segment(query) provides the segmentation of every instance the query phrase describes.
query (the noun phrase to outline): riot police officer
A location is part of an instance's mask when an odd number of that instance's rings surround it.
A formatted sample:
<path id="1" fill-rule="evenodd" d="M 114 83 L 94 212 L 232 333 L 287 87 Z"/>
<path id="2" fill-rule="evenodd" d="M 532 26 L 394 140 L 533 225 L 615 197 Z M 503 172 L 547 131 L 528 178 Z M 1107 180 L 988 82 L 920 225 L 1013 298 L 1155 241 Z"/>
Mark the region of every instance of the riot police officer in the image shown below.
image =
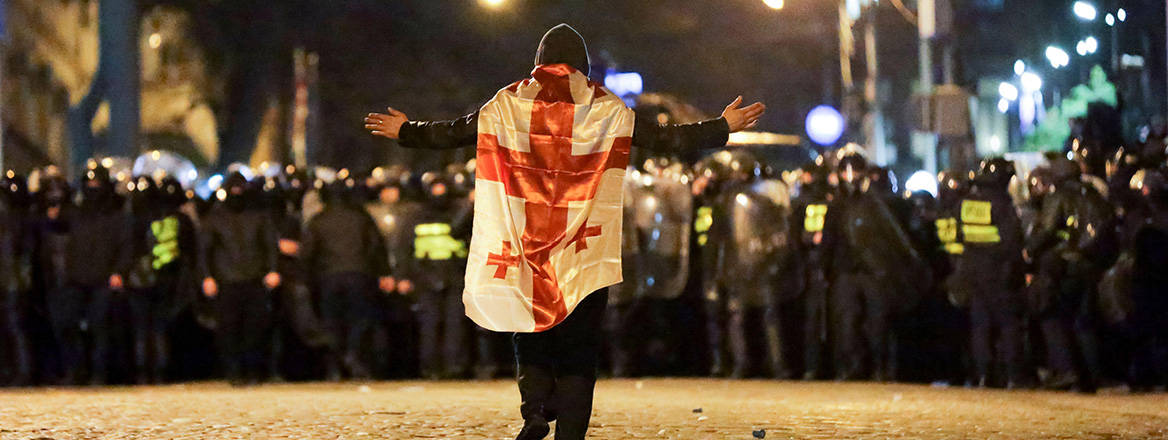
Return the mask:
<path id="1" fill-rule="evenodd" d="M 830 304 L 834 334 L 836 379 L 847 380 L 860 378 L 868 365 L 872 379 L 880 381 L 894 378 L 890 322 L 894 314 L 914 308 L 923 287 L 929 284 L 929 272 L 912 246 L 899 221 L 877 195 L 868 191 L 868 161 L 858 154 L 847 152 L 839 161 L 837 168 L 839 187 L 834 210 L 828 212 L 825 228 L 824 241 L 831 263 L 832 286 Z"/>
<path id="2" fill-rule="evenodd" d="M 140 249 L 128 280 L 128 285 L 132 292 L 129 299 L 134 327 L 134 353 L 139 383 L 157 383 L 162 381 L 169 359 L 168 326 L 181 309 L 190 304 L 194 296 L 186 286 L 192 283 L 197 257 L 197 244 L 193 221 L 179 209 L 187 202 L 185 189 L 174 176 L 165 176 L 157 187 L 150 176 L 139 176 L 135 181 L 134 190 L 131 194 L 132 211 L 135 218 L 135 243 Z"/>
<path id="3" fill-rule="evenodd" d="M 387 252 L 375 221 L 363 208 L 357 189 L 356 178 L 342 169 L 334 182 L 327 186 L 323 192 L 324 209 L 308 222 L 302 249 L 303 263 L 318 281 L 321 289 L 322 310 L 327 324 L 343 356 L 342 362 L 350 377 L 358 379 L 370 379 L 372 372 L 367 365 L 373 356 L 366 347 L 377 317 L 375 308 L 378 286 L 383 290 L 392 290 L 388 282 Z M 329 365 L 332 375 L 337 369 L 337 365 Z"/>
<path id="4" fill-rule="evenodd" d="M 1163 318 L 1168 312 L 1168 295 L 1164 289 L 1168 284 L 1168 273 L 1164 269 L 1168 263 L 1168 180 L 1163 170 L 1145 169 L 1135 172 L 1130 180 L 1131 190 L 1139 195 L 1141 209 L 1131 213 L 1134 218 L 1128 222 L 1126 250 L 1132 254 L 1130 305 L 1130 323 L 1132 342 L 1131 385 L 1134 390 L 1149 390 L 1168 385 L 1168 323 Z"/>
<path id="5" fill-rule="evenodd" d="M 791 233 L 796 260 L 800 263 L 800 278 L 802 290 L 803 316 L 803 380 L 819 379 L 824 372 L 823 355 L 827 342 L 828 322 L 828 294 L 829 286 L 827 270 L 828 264 L 824 257 L 825 251 L 822 246 L 826 215 L 831 208 L 831 190 L 828 178 L 830 171 L 823 156 L 819 156 L 815 161 L 802 167 L 799 179 L 798 195 L 792 206 Z"/>
<path id="6" fill-rule="evenodd" d="M 1007 387 L 1017 386 L 1024 379 L 1022 367 L 1022 347 L 1025 303 L 1019 293 L 1023 280 L 1022 253 L 1022 227 L 1007 188 L 1014 173 L 1013 163 L 1002 158 L 996 157 L 983 161 L 969 193 L 961 203 L 959 220 L 965 249 L 960 267 L 954 279 L 970 295 L 969 304 L 972 327 L 971 345 L 977 384 L 984 387 L 990 383 L 992 368 L 996 361 L 1005 366 Z"/>
<path id="7" fill-rule="evenodd" d="M 109 313 L 115 294 L 124 290 L 124 279 L 131 257 L 129 220 L 123 213 L 107 168 L 91 160 L 88 168 L 82 175 L 81 204 L 75 208 L 59 194 L 50 194 L 51 200 L 46 212 L 46 226 L 53 235 L 48 255 L 58 272 L 52 275 L 64 275 L 64 280 L 48 296 L 50 312 L 61 349 L 67 384 L 80 383 L 86 351 L 86 329 L 93 343 L 88 353 L 90 383 L 103 385 L 107 380 L 111 341 L 111 323 Z M 54 193 L 58 188 L 49 188 Z"/>
<path id="8" fill-rule="evenodd" d="M 27 214 L 30 207 L 26 180 L 9 169 L 0 180 L 0 340 L 7 341 L 5 349 L 0 349 L 0 379 L 12 385 L 23 386 L 31 383 L 33 363 L 27 332 L 27 319 L 29 304 L 27 296 L 31 287 L 29 232 L 27 226 Z"/>
<path id="9" fill-rule="evenodd" d="M 1057 158 L 1050 163 L 1053 190 L 1044 197 L 1041 212 L 1026 246 L 1027 255 L 1037 267 L 1030 289 L 1030 307 L 1040 320 L 1050 367 L 1054 374 L 1045 385 L 1054 388 L 1076 388 L 1082 391 L 1094 391 L 1099 369 L 1097 327 L 1094 304 L 1095 288 L 1103 268 L 1110 266 L 1114 251 L 1112 228 L 1114 212 L 1095 186 L 1081 182 L 1079 165 L 1069 160 Z"/>
<path id="10" fill-rule="evenodd" d="M 462 296 L 462 261 L 467 255 L 466 242 L 456 238 L 455 233 L 465 226 L 458 222 L 470 220 L 452 191 L 450 177 L 438 172 L 427 172 L 420 179 L 426 197 L 423 210 L 411 227 L 413 232 L 413 256 L 409 279 L 416 285 L 419 328 L 419 357 L 423 376 L 428 378 L 461 377 L 466 373 L 469 361 L 467 346 L 469 327 L 468 320 L 463 313 Z"/>
<path id="11" fill-rule="evenodd" d="M 387 169 L 375 169 L 372 176 L 374 183 L 371 191 L 377 198 L 366 205 L 366 209 L 377 223 L 386 244 L 388 268 L 393 287 L 380 298 L 380 309 L 383 317 L 382 324 L 376 331 L 385 333 L 376 340 L 382 346 L 376 350 L 380 353 L 385 353 L 384 366 L 391 376 L 398 377 L 412 375 L 418 349 L 416 341 L 413 307 L 413 286 L 410 278 L 413 256 L 412 251 L 413 227 L 422 209 L 418 200 L 420 191 L 409 190 L 412 174 L 403 167 L 391 167 Z"/>
<path id="12" fill-rule="evenodd" d="M 689 271 L 689 230 L 692 219 L 692 198 L 688 184 L 688 176 L 683 176 L 681 165 L 669 158 L 655 157 L 646 160 L 640 170 L 626 178 L 625 217 L 623 239 L 629 246 L 623 252 L 625 282 L 610 295 L 609 316 L 614 375 L 639 374 L 662 374 L 674 363 L 679 352 L 679 340 L 670 325 L 675 321 L 677 299 L 682 295 Z"/>
<path id="13" fill-rule="evenodd" d="M 216 194 L 217 203 L 202 221 L 199 235 L 200 251 L 200 271 L 203 275 L 202 289 L 205 296 L 216 298 L 217 305 L 219 346 L 223 354 L 228 380 L 237 385 L 259 382 L 266 371 L 265 355 L 272 318 L 269 291 L 280 286 L 281 278 L 277 271 L 278 264 L 276 230 L 266 209 L 248 209 L 249 204 L 255 207 L 257 195 L 249 192 L 247 178 L 238 171 L 228 176 Z"/>
<path id="14" fill-rule="evenodd" d="M 723 203 L 723 192 L 729 177 L 728 163 L 731 156 L 728 151 L 719 151 L 695 164 L 695 175 L 692 190 L 695 208 L 693 229 L 697 255 L 695 261 L 699 263 L 694 275 L 700 276 L 701 296 L 704 304 L 706 336 L 706 348 L 709 354 L 709 375 L 717 377 L 728 374 L 725 352 L 725 318 L 726 299 L 720 277 L 723 270 L 720 254 L 722 247 L 726 242 L 728 228 Z"/>

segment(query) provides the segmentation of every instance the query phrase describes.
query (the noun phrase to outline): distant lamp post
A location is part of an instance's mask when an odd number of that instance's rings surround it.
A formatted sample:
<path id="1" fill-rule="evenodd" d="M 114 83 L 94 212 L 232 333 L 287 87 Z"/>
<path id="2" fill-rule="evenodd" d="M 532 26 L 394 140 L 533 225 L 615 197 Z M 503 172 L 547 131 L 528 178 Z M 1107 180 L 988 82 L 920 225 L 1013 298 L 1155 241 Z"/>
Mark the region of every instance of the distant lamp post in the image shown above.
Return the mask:
<path id="1" fill-rule="evenodd" d="M 1075 2 L 1073 5 L 1073 13 L 1079 18 L 1086 21 L 1094 21 L 1097 16 L 1097 10 L 1095 6 L 1090 3 L 1081 0 Z"/>
<path id="2" fill-rule="evenodd" d="M 845 121 L 841 113 L 833 107 L 826 105 L 820 105 L 811 110 L 808 114 L 805 120 L 805 128 L 809 138 L 817 144 L 824 146 L 834 145 L 841 137 L 845 128 Z"/>
<path id="3" fill-rule="evenodd" d="M 1122 22 L 1126 21 L 1127 15 L 1126 10 L 1122 8 L 1120 8 L 1117 12 L 1117 17 L 1120 22 Z"/>
<path id="4" fill-rule="evenodd" d="M 1010 108 L 1010 101 L 1002 97 L 998 102 L 997 108 L 999 112 L 1004 114 L 1008 112 Z"/>
<path id="5" fill-rule="evenodd" d="M 1094 54 L 1098 49 L 1098 40 L 1092 36 L 1088 36 L 1087 38 L 1083 40 L 1085 48 L 1088 54 Z"/>
<path id="6" fill-rule="evenodd" d="M 499 8 L 505 4 L 507 0 L 479 0 L 480 4 L 486 7 L 491 9 L 495 9 Z"/>
<path id="7" fill-rule="evenodd" d="M 1045 55 L 1052 67 L 1056 69 L 1069 65 L 1070 58 L 1068 53 L 1064 50 L 1056 46 L 1048 46 L 1045 51 Z"/>
<path id="8" fill-rule="evenodd" d="M 1003 99 L 1005 99 L 1008 101 L 1013 101 L 1017 99 L 1019 95 L 1018 89 L 1012 84 L 1008 82 L 1001 82 L 999 88 L 999 93 Z"/>
<path id="9" fill-rule="evenodd" d="M 784 0 L 763 0 L 763 3 L 770 8 L 776 10 L 781 10 L 784 6 Z"/>
<path id="10" fill-rule="evenodd" d="M 1109 13 L 1105 16 L 1105 21 L 1106 25 L 1110 27 L 1115 25 L 1115 17 L 1113 14 Z"/>
<path id="11" fill-rule="evenodd" d="M 1015 74 L 1019 76 L 1023 74 L 1026 69 L 1026 65 L 1024 61 L 1019 59 L 1015 61 L 1013 68 Z"/>
<path id="12" fill-rule="evenodd" d="M 1021 77 L 1022 91 L 1027 94 L 1030 94 L 1041 90 L 1043 83 L 1041 77 L 1032 72 L 1026 72 Z"/>

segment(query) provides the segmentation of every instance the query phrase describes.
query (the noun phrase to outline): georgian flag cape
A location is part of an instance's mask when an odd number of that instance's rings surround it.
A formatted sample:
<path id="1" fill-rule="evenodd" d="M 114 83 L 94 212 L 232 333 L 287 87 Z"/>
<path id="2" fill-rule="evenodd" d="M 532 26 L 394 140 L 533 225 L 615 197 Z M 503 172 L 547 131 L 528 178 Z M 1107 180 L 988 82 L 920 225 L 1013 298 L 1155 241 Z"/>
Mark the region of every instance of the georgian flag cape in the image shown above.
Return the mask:
<path id="1" fill-rule="evenodd" d="M 567 64 L 537 65 L 530 78 L 503 88 L 479 111 L 473 232 L 465 277 L 464 301 L 467 317 L 488 330 L 514 332 L 542 332 L 562 322 L 589 293 L 621 282 L 622 185 L 629 158 L 635 113 L 618 97 Z"/>

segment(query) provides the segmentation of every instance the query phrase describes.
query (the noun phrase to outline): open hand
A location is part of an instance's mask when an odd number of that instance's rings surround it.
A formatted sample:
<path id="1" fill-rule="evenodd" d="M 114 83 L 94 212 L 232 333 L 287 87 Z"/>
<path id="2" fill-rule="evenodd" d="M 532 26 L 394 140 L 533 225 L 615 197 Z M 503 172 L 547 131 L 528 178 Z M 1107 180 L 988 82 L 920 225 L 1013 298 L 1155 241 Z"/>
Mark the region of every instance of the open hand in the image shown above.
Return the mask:
<path id="1" fill-rule="evenodd" d="M 760 117 L 765 113 L 766 106 L 760 102 L 755 103 L 745 107 L 739 107 L 743 100 L 742 96 L 738 96 L 735 100 L 726 107 L 721 116 L 727 121 L 731 133 L 740 131 L 752 128 L 756 126 Z"/>
<path id="2" fill-rule="evenodd" d="M 409 121 L 408 116 L 401 112 L 392 108 L 387 108 L 388 114 L 371 113 L 364 118 L 365 129 L 369 130 L 372 135 L 379 136 L 391 139 L 398 139 L 400 134 L 400 128 L 404 123 Z"/>

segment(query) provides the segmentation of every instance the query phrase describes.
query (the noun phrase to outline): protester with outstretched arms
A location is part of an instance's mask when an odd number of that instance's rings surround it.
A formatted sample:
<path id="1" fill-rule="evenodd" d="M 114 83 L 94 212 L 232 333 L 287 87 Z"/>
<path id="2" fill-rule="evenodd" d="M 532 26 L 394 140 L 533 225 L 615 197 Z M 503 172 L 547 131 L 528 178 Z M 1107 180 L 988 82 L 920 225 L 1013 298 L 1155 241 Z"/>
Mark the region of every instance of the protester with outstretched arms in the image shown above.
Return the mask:
<path id="1" fill-rule="evenodd" d="M 467 316 L 486 329 L 513 332 L 524 423 L 519 439 L 541 439 L 549 433 L 548 421 L 557 420 L 556 439 L 582 439 L 587 433 L 600 340 L 600 322 L 607 299 L 607 287 L 621 282 L 620 236 L 622 227 L 622 185 L 632 145 L 679 154 L 700 149 L 724 147 L 729 133 L 753 127 L 766 108 L 760 103 L 741 108 L 741 97 L 732 102 L 718 119 L 697 124 L 664 126 L 639 120 L 620 98 L 587 78 L 590 63 L 583 38 L 567 24 L 551 28 L 540 43 L 531 77 L 504 88 L 476 113 L 446 122 L 411 122 L 405 114 L 391 108 L 387 114 L 370 114 L 364 122 L 373 135 L 399 140 L 405 148 L 453 148 L 477 145 L 475 214 L 463 298 Z"/>

